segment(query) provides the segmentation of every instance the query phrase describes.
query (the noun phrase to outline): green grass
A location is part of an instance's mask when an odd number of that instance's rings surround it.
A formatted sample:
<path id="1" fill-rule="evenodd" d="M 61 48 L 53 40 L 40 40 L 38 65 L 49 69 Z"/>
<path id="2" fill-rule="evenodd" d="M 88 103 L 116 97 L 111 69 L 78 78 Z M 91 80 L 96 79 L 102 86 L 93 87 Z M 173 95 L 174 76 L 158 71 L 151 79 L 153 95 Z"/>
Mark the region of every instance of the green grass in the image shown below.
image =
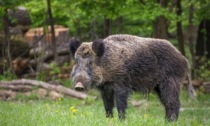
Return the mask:
<path id="1" fill-rule="evenodd" d="M 105 118 L 105 114 L 103 106 L 101 99 L 94 101 L 86 103 L 80 100 L 69 98 L 59 99 L 55 101 L 45 100 L 41 99 L 37 100 L 22 100 L 24 99 L 9 102 L 4 101 L 0 101 L 0 126 L 142 126 L 162 126 L 166 125 L 179 126 L 210 126 L 210 95 L 199 94 L 196 100 L 190 99 L 186 92 L 182 92 L 181 98 L 182 108 L 180 112 L 180 116 L 177 122 L 169 123 L 164 120 L 165 115 L 164 110 L 162 106 L 159 102 L 155 95 L 151 94 L 146 98 L 143 98 L 146 96 L 134 94 L 129 101 L 134 100 L 147 100 L 139 107 L 133 107 L 130 103 L 127 112 L 127 117 L 125 121 L 119 122 L 117 116 L 117 112 L 115 108 L 114 113 L 115 117 L 113 119 L 109 119 Z"/>

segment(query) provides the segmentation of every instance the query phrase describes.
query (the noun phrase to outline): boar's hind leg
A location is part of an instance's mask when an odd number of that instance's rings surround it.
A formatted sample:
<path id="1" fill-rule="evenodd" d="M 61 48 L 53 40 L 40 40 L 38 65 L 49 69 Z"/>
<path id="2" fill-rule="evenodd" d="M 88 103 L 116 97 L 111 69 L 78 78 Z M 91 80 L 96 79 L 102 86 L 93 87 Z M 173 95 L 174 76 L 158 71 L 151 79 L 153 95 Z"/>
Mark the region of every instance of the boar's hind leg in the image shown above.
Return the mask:
<path id="1" fill-rule="evenodd" d="M 124 87 L 118 88 L 120 87 L 116 88 L 115 86 L 115 95 L 117 107 L 119 119 L 122 120 L 126 119 L 125 118 L 125 115 L 126 111 L 125 111 L 127 107 L 127 101 L 129 93 L 129 90 L 127 90 L 128 88 L 126 87 L 122 88 Z"/>
<path id="2" fill-rule="evenodd" d="M 99 88 L 101 92 L 101 94 L 103 101 L 106 113 L 106 117 L 111 117 L 112 119 L 113 115 L 114 100 L 114 92 L 111 86 L 104 84 L 106 85 Z"/>
<path id="3" fill-rule="evenodd" d="M 155 88 L 155 90 L 158 95 L 160 99 L 160 100 L 164 106 L 165 108 L 166 115 L 166 119 L 169 121 L 176 121 L 178 119 L 180 106 L 179 96 L 180 88 L 179 82 L 172 77 L 171 77 L 169 78 L 167 79 L 169 80 L 164 80 L 163 83 L 162 83 Z"/>

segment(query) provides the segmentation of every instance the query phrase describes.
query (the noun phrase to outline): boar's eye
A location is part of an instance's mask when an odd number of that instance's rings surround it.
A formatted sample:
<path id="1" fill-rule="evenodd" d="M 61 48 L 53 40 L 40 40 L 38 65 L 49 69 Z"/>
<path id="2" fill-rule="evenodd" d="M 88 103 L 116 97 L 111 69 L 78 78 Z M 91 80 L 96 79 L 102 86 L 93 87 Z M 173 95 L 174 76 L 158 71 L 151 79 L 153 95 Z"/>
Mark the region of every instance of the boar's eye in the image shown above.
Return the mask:
<path id="1" fill-rule="evenodd" d="M 93 61 L 89 61 L 89 64 L 88 64 L 90 67 L 93 63 Z"/>

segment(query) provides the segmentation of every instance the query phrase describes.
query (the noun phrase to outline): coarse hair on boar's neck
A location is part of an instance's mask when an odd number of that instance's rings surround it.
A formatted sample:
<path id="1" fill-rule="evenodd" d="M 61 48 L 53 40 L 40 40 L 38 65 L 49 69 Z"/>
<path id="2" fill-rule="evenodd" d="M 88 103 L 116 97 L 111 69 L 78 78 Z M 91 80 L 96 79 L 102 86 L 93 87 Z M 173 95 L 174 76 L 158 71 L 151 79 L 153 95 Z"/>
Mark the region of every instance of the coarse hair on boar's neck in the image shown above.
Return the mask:
<path id="1" fill-rule="evenodd" d="M 148 93 L 153 90 L 154 90 L 165 108 L 166 118 L 169 121 L 174 121 L 178 119 L 179 114 L 180 102 L 179 98 L 181 81 L 187 77 L 189 81 L 188 88 L 189 93 L 193 98 L 195 93 L 191 82 L 190 73 L 188 60 L 169 42 L 166 40 L 149 38 L 145 38 L 129 35 L 111 35 L 104 39 L 97 40 L 92 42 L 87 42 L 81 43 L 75 39 L 70 40 L 70 50 L 75 59 L 76 63 L 73 68 L 71 74 L 71 78 L 74 84 L 76 90 L 83 91 L 94 87 L 98 88 L 101 93 L 107 117 L 113 117 L 113 109 L 115 102 L 118 111 L 118 115 L 121 120 L 125 119 L 125 114 L 127 106 L 127 101 L 129 94 L 133 91 Z"/>

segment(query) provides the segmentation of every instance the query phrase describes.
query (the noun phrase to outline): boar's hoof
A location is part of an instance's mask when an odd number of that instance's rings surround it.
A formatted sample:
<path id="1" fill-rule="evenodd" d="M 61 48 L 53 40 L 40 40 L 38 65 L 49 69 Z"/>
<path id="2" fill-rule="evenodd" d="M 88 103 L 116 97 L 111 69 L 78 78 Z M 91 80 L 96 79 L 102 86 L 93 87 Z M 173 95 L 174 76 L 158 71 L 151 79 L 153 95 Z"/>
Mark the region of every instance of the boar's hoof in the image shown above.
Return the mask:
<path id="1" fill-rule="evenodd" d="M 75 90 L 80 91 L 84 91 L 85 89 L 82 83 L 80 82 L 78 82 L 75 86 Z"/>

